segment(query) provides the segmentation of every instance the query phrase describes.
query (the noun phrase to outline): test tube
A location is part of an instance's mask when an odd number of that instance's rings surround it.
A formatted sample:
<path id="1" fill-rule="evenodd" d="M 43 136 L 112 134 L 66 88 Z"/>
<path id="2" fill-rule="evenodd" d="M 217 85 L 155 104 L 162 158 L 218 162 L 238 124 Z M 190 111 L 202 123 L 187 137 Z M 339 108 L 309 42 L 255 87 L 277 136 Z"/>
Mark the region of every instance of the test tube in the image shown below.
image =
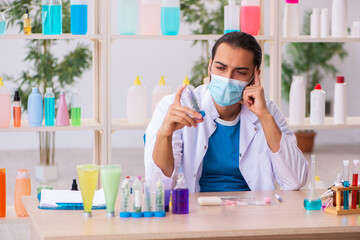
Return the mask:
<path id="1" fill-rule="evenodd" d="M 353 177 L 352 186 L 358 186 L 358 182 L 359 164 L 359 160 L 353 160 Z M 357 207 L 357 191 L 359 190 L 352 190 L 352 203 L 351 207 L 352 209 L 356 209 Z"/>
<path id="2" fill-rule="evenodd" d="M 120 211 L 120 217 L 127 218 L 131 216 L 131 212 L 130 208 L 131 204 L 130 189 L 130 178 L 128 177 L 126 177 L 122 183 L 121 188 L 121 192 Z"/>
<path id="3" fill-rule="evenodd" d="M 153 186 L 153 182 L 150 180 L 146 180 L 145 185 L 144 183 L 144 187 L 143 206 L 143 211 L 144 217 L 152 217 L 154 216 L 153 207 L 153 191 L 154 193 Z"/>
<path id="4" fill-rule="evenodd" d="M 189 85 L 187 85 L 183 92 L 184 93 L 183 95 L 188 105 L 194 110 L 198 112 L 204 117 L 206 116 L 205 111 L 201 110 L 201 109 L 195 94 L 194 92 Z"/>
<path id="5" fill-rule="evenodd" d="M 164 217 L 165 215 L 165 199 L 164 184 L 163 180 L 160 178 L 159 177 L 156 183 L 156 191 L 155 210 L 155 217 Z"/>
<path id="6" fill-rule="evenodd" d="M 134 218 L 139 218 L 143 217 L 142 208 L 142 199 L 143 189 L 142 184 L 139 179 L 140 178 L 136 178 L 134 182 L 132 187 L 133 195 L 133 209 L 131 215 Z"/>
<path id="7" fill-rule="evenodd" d="M 349 187 L 349 160 L 343 160 L 343 186 L 345 187 Z M 344 191 L 344 210 L 349 209 L 349 191 Z"/>

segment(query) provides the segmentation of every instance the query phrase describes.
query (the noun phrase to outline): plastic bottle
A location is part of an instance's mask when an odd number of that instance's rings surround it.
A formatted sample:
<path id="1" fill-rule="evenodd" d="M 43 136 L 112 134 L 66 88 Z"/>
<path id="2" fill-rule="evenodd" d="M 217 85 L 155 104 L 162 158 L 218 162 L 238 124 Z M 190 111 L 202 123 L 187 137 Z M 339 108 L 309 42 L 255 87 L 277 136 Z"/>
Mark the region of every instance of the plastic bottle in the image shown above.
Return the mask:
<path id="1" fill-rule="evenodd" d="M 56 126 L 68 126 L 70 125 L 68 108 L 67 107 L 65 97 L 65 93 L 63 92 L 61 92 L 60 96 L 60 100 L 58 105 L 56 121 Z"/>
<path id="2" fill-rule="evenodd" d="M 152 113 L 153 113 L 158 103 L 163 97 L 171 94 L 171 88 L 168 86 L 166 86 L 165 77 L 166 76 L 161 76 L 161 78 L 159 81 L 159 85 L 155 87 L 154 88 L 152 92 Z"/>
<path id="3" fill-rule="evenodd" d="M 132 186 L 133 192 L 133 209 L 130 217 L 137 218 L 143 217 L 142 208 L 142 200 L 143 188 L 142 184 L 138 178 L 136 178 Z"/>
<path id="4" fill-rule="evenodd" d="M 164 183 L 161 177 L 158 177 L 158 179 L 156 183 L 155 190 L 156 194 L 155 195 L 155 217 L 165 217 L 165 190 Z"/>
<path id="5" fill-rule="evenodd" d="M 74 89 L 71 100 L 71 126 L 81 126 L 81 100 L 80 96 L 79 91 L 78 89 Z"/>
<path id="6" fill-rule="evenodd" d="M 334 123 L 337 124 L 345 124 L 346 122 L 347 108 L 347 98 L 346 100 L 347 93 L 345 80 L 344 76 L 337 76 L 337 82 L 335 83 L 334 96 Z"/>
<path id="7" fill-rule="evenodd" d="M 224 7 L 224 34 L 226 34 L 230 32 L 239 32 L 240 30 L 240 6 L 236 5 L 236 1 L 234 0 L 228 0 L 228 5 Z"/>
<path id="8" fill-rule="evenodd" d="M 28 215 L 24 206 L 22 202 L 22 197 L 25 196 L 30 196 L 31 194 L 31 184 L 30 179 L 28 174 L 28 170 L 24 169 L 20 169 L 17 173 L 15 187 L 14 201 L 15 211 L 18 217 L 24 217 L 28 216 Z"/>
<path id="9" fill-rule="evenodd" d="M 178 0 L 162 0 L 161 3 L 161 30 L 163 35 L 178 35 L 180 24 L 181 17 L 180 16 L 180 1 Z"/>
<path id="10" fill-rule="evenodd" d="M 20 92 L 16 91 L 15 92 L 13 103 L 13 121 L 14 127 L 21 127 L 21 103 L 19 93 Z"/>
<path id="11" fill-rule="evenodd" d="M 44 95 L 45 109 L 45 126 L 54 126 L 55 124 L 55 96 L 52 88 L 46 88 L 46 94 Z"/>
<path id="12" fill-rule="evenodd" d="M 302 76 L 293 76 L 293 79 L 290 90 L 289 103 L 289 120 L 290 124 L 295 125 L 300 125 L 304 124 L 305 118 L 305 88 Z"/>
<path id="13" fill-rule="evenodd" d="M 0 35 L 1 35 L 5 34 L 6 28 L 6 21 L 4 16 L 2 12 L 0 12 Z"/>
<path id="14" fill-rule="evenodd" d="M 298 5 L 299 0 L 287 0 L 285 1 L 284 18 L 284 25 L 283 23 L 284 29 L 284 37 L 298 37 L 299 35 L 299 12 Z"/>
<path id="15" fill-rule="evenodd" d="M 42 0 L 42 31 L 44 35 L 61 35 L 62 33 L 62 4 L 61 0 Z"/>
<path id="16" fill-rule="evenodd" d="M 5 217 L 6 217 L 6 172 L 5 168 L 0 168 L 0 218 Z"/>
<path id="17" fill-rule="evenodd" d="M 70 19 L 71 23 L 70 22 L 71 29 L 71 33 L 75 35 L 83 35 L 87 34 L 88 28 L 88 1 L 86 0 L 71 0 L 71 15 Z"/>
<path id="18" fill-rule="evenodd" d="M 310 120 L 311 124 L 319 125 L 324 123 L 325 113 L 325 98 L 326 92 L 321 89 L 321 85 L 317 84 L 314 89 L 311 93 L 310 110 Z"/>
<path id="19" fill-rule="evenodd" d="M 28 113 L 29 125 L 35 127 L 42 126 L 43 114 L 43 99 L 41 94 L 39 91 L 38 87 L 34 87 L 33 89 L 32 87 L 32 92 L 29 96 L 28 101 Z"/>
<path id="20" fill-rule="evenodd" d="M 343 38 L 347 36 L 347 29 L 348 13 L 347 0 L 333 0 L 332 7 L 332 37 L 341 38 Z"/>
<path id="21" fill-rule="evenodd" d="M 186 186 L 185 183 L 185 179 L 183 173 L 180 173 L 178 176 L 177 183 L 173 191 L 172 196 L 172 212 L 175 214 L 188 214 L 189 212 L 189 190 Z"/>
<path id="22" fill-rule="evenodd" d="M 182 84 L 182 85 L 186 85 L 193 90 L 195 90 L 195 87 L 192 85 L 191 85 L 189 80 L 187 76 L 186 76 L 183 81 Z"/>
<path id="23" fill-rule="evenodd" d="M 159 35 L 160 33 L 161 12 L 160 9 L 160 0 L 141 0 L 141 13 L 140 17 L 141 33 L 143 35 Z"/>
<path id="24" fill-rule="evenodd" d="M 135 35 L 137 31 L 138 23 L 138 5 L 137 0 L 119 0 L 118 15 L 118 26 L 119 34 L 124 35 Z"/>
<path id="25" fill-rule="evenodd" d="M 241 5 L 241 11 L 240 15 L 241 21 L 240 19 L 241 27 L 241 31 L 250 34 L 256 37 L 259 33 L 260 28 L 261 24 L 261 17 L 260 0 L 242 0 Z"/>
<path id="26" fill-rule="evenodd" d="M 131 188 L 129 180 L 131 179 L 128 177 L 126 177 L 123 181 L 121 185 L 121 191 L 120 210 L 120 217 L 127 218 L 131 216 L 131 197 L 130 192 L 131 194 L 130 188 Z"/>
<path id="27" fill-rule="evenodd" d="M 127 114 L 128 122 L 131 124 L 143 124 L 146 122 L 147 116 L 147 92 L 146 87 L 145 87 L 141 85 L 140 76 L 137 76 L 135 82 L 134 80 L 134 85 L 133 85 L 128 89 L 127 98 Z"/>
<path id="28" fill-rule="evenodd" d="M 358 38 L 360 37 L 360 22 L 358 21 L 354 21 L 351 27 L 351 37 Z"/>
<path id="29" fill-rule="evenodd" d="M 10 94 L 6 87 L 4 87 L 4 85 L 2 81 L 2 79 L 0 76 L 0 128 L 5 128 L 9 127 L 11 119 L 11 99 Z"/>
<path id="30" fill-rule="evenodd" d="M 313 11 L 311 15 L 311 31 L 310 36 L 313 38 L 319 38 L 320 36 L 320 12 L 319 8 L 313 8 Z"/>
<path id="31" fill-rule="evenodd" d="M 321 38 L 328 38 L 329 36 L 330 25 L 329 22 L 329 13 L 327 8 L 322 8 L 321 11 L 321 17 L 320 15 L 321 21 L 321 34 L 320 32 Z"/>
<path id="32" fill-rule="evenodd" d="M 29 14 L 29 10 L 27 9 L 26 8 L 26 12 L 24 16 L 24 35 L 31 35 L 32 31 L 31 23 L 31 19 Z"/>

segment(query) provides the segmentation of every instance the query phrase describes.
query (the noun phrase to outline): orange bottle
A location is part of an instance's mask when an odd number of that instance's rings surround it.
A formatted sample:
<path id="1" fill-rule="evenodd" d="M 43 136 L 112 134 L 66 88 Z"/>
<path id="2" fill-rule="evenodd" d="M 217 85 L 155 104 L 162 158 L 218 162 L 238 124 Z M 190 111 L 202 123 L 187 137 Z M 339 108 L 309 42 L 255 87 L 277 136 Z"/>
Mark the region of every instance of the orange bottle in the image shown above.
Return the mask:
<path id="1" fill-rule="evenodd" d="M 6 217 L 6 172 L 4 168 L 0 168 L 0 217 Z"/>
<path id="2" fill-rule="evenodd" d="M 20 169 L 17 173 L 15 188 L 15 195 L 14 199 L 15 211 L 18 217 L 24 217 L 28 216 L 28 215 L 24 206 L 22 202 L 22 196 L 30 196 L 31 194 L 31 184 L 30 179 L 28 174 L 28 170 L 24 169 Z"/>

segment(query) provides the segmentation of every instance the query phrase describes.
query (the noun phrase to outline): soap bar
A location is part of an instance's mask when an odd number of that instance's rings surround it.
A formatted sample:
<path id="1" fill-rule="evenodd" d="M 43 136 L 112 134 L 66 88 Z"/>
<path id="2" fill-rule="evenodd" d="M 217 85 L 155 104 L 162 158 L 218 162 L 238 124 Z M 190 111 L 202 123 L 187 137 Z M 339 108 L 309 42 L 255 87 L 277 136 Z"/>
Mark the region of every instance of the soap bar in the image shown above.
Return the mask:
<path id="1" fill-rule="evenodd" d="M 221 199 L 220 197 L 199 197 L 197 200 L 199 205 L 204 206 L 217 206 L 221 205 L 222 200 Z"/>

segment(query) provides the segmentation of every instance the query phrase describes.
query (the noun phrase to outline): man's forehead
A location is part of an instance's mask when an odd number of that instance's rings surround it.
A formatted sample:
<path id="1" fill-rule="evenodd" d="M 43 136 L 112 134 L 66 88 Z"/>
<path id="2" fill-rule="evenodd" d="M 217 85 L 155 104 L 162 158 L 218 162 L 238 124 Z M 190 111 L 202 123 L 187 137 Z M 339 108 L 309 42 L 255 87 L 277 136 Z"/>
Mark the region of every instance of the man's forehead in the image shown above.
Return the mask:
<path id="1" fill-rule="evenodd" d="M 217 50 L 215 55 L 214 62 L 220 62 L 226 65 L 234 65 L 234 67 L 248 67 L 252 65 L 253 63 L 254 57 L 253 53 L 249 50 L 237 47 L 233 47 L 226 43 L 221 43 L 223 44 L 220 44 Z"/>

